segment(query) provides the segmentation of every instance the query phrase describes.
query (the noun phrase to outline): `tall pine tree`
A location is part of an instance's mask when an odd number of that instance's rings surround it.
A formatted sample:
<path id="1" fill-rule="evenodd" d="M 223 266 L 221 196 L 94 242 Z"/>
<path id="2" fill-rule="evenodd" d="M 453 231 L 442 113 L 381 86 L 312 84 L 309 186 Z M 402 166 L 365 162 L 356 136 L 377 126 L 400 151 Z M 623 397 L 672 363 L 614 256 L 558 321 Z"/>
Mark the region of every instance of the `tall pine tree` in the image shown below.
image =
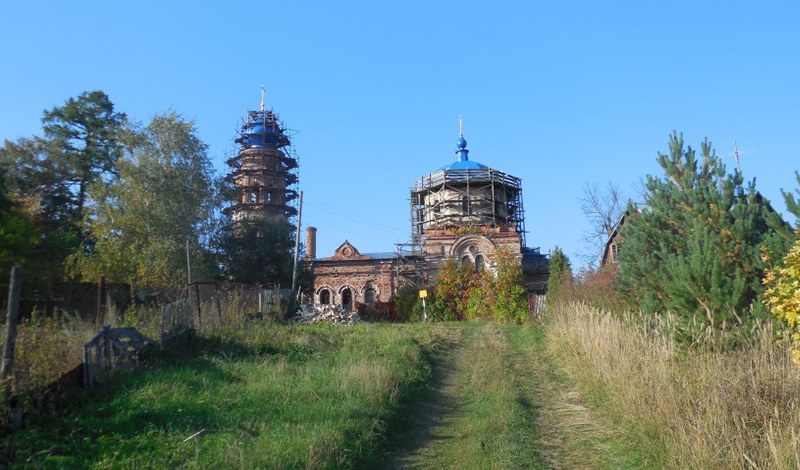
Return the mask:
<path id="1" fill-rule="evenodd" d="M 692 146 L 685 147 L 683 137 L 672 133 L 669 144 L 669 154 L 658 154 L 658 162 L 664 171 L 663 177 L 647 176 L 645 198 L 648 209 L 631 217 L 621 230 L 620 265 L 619 282 L 623 293 L 647 312 L 671 312 L 688 318 L 700 314 L 712 326 L 718 326 L 745 313 L 763 290 L 760 281 L 765 268 L 761 255 L 770 239 L 778 232 L 791 230 L 774 213 L 767 200 L 756 191 L 754 181 L 745 186 L 741 173 L 728 174 L 706 138 L 701 145 L 699 158 Z"/>
<path id="2" fill-rule="evenodd" d="M 58 148 L 60 156 L 71 170 L 70 182 L 76 186 L 74 206 L 77 221 L 83 218 L 89 186 L 104 175 L 117 175 L 116 162 L 121 155 L 121 148 L 119 144 L 119 133 L 126 120 L 125 114 L 114 111 L 114 105 L 103 91 L 83 92 L 78 98 L 69 98 L 64 105 L 44 112 L 42 120 L 46 137 Z"/>

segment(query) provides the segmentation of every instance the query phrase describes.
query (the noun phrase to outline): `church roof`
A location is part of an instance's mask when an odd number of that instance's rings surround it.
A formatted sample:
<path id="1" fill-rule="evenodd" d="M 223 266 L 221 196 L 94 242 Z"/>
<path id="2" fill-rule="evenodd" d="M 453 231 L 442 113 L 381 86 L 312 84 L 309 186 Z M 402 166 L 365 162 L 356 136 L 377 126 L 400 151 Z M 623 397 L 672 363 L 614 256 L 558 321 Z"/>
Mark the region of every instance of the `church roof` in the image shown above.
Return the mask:
<path id="1" fill-rule="evenodd" d="M 490 168 L 480 163 L 473 161 L 468 160 L 466 161 L 457 161 L 448 165 L 443 166 L 443 167 L 436 171 L 449 170 L 477 169 L 485 169 Z"/>

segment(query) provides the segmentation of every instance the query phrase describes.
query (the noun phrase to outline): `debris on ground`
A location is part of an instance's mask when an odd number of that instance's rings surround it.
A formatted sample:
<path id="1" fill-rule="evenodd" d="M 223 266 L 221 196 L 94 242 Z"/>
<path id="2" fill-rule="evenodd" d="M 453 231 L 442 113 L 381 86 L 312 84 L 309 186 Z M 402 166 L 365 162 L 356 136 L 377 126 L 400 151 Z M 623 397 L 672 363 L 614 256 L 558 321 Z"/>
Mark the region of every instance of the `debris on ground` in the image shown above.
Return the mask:
<path id="1" fill-rule="evenodd" d="M 343 324 L 351 325 L 363 323 L 359 316 L 355 313 L 345 311 L 343 307 L 330 305 L 306 304 L 300 307 L 298 314 L 292 319 L 296 323 L 320 323 Z"/>

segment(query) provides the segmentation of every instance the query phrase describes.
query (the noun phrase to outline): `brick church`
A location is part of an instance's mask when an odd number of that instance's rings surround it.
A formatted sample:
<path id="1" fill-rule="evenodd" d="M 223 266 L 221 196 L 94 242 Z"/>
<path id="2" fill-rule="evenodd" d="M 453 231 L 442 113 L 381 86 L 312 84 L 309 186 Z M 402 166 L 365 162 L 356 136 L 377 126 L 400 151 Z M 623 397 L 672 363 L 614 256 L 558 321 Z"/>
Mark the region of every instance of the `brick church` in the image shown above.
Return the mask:
<path id="1" fill-rule="evenodd" d="M 532 307 L 545 292 L 549 263 L 547 256 L 526 246 L 521 179 L 469 159 L 466 140 L 461 132 L 457 144 L 457 160 L 417 180 L 411 190 L 411 242 L 391 252 L 362 253 L 346 239 L 330 257 L 316 257 L 316 228 L 307 228 L 306 258 L 315 276 L 313 303 L 325 305 L 340 305 L 351 312 L 360 304 L 371 307 L 377 302 L 386 302 L 401 285 L 409 284 L 419 288 L 434 282 L 440 264 L 450 256 L 480 268 L 495 270 L 495 252 L 502 246 L 521 259 Z"/>

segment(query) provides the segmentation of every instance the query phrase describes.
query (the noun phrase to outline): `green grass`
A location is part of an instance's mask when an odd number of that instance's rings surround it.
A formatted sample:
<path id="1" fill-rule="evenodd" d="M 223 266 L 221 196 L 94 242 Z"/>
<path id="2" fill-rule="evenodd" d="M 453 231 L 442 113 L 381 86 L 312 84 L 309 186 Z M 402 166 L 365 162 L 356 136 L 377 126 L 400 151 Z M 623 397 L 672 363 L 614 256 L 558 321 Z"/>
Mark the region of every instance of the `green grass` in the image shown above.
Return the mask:
<path id="1" fill-rule="evenodd" d="M 43 420 L 3 439 L 1 464 L 16 468 L 222 468 L 327 469 L 359 466 L 372 467 L 381 457 L 387 421 L 397 413 L 402 397 L 430 377 L 430 366 L 424 354 L 438 343 L 437 328 L 425 325 L 285 326 L 267 324 L 205 342 L 200 351 L 165 361 L 139 373 L 121 375 L 102 390 L 82 397 L 86 402 L 64 416 Z M 185 443 L 186 438 L 203 429 L 203 433 Z"/>

